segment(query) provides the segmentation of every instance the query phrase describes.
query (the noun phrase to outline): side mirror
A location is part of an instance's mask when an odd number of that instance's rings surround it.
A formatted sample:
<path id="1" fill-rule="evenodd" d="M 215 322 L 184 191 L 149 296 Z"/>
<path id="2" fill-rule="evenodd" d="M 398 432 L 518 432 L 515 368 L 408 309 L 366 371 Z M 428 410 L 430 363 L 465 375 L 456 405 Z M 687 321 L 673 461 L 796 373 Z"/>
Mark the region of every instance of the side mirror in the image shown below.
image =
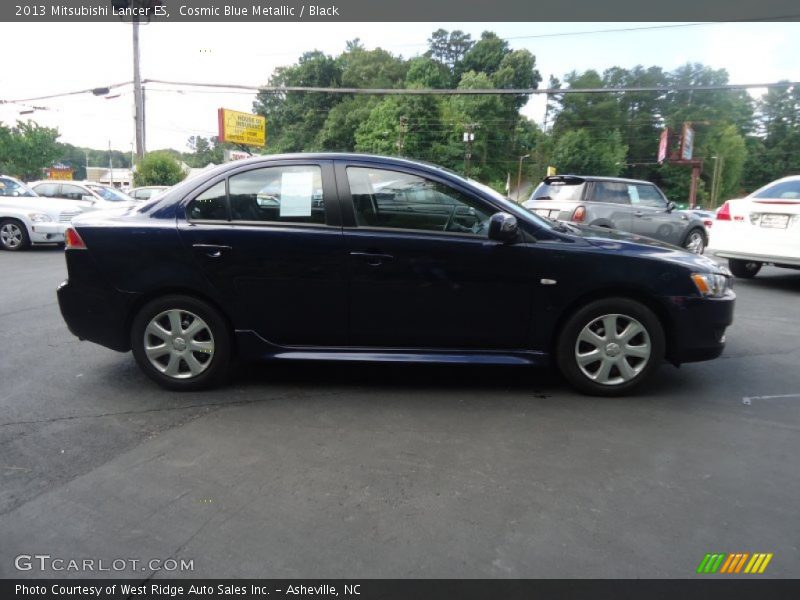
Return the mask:
<path id="1" fill-rule="evenodd" d="M 511 243 L 517 240 L 518 234 L 518 223 L 516 217 L 508 213 L 503 212 L 499 212 L 492 215 L 489 222 L 488 237 L 489 239 L 504 243 Z"/>
<path id="2" fill-rule="evenodd" d="M 676 205 L 674 202 L 670 201 L 668 201 L 666 211 L 668 213 L 670 213 L 676 209 Z"/>

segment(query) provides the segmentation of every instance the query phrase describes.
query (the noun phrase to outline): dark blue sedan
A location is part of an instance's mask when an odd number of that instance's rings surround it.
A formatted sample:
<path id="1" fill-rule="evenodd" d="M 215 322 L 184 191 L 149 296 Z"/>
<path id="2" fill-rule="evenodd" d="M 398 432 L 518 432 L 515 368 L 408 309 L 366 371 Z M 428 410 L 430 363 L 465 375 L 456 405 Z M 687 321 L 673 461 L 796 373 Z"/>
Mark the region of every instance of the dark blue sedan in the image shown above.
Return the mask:
<path id="1" fill-rule="evenodd" d="M 164 387 L 179 390 L 207 388 L 224 380 L 233 359 L 394 361 L 516 365 L 556 364 L 570 383 L 583 392 L 600 395 L 628 393 L 646 380 L 664 359 L 674 364 L 715 358 L 721 354 L 735 304 L 729 271 L 709 259 L 652 240 L 602 229 L 559 224 L 532 214 L 487 187 L 435 166 L 401 159 L 351 154 L 297 154 L 262 157 L 226 164 L 176 186 L 149 203 L 128 209 L 80 216 L 67 233 L 68 278 L 57 291 L 62 314 L 74 335 L 119 351 L 131 351 L 144 372 Z"/>

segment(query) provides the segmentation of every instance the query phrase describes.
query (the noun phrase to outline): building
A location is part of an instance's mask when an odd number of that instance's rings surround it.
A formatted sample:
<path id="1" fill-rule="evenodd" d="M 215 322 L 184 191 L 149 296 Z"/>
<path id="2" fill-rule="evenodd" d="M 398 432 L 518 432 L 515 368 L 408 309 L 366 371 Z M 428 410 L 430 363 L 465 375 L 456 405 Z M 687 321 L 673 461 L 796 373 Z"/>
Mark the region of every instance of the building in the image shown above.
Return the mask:
<path id="1" fill-rule="evenodd" d="M 93 181 L 102 184 L 124 189 L 133 187 L 133 171 L 129 168 L 115 168 L 111 169 L 107 167 L 86 167 L 87 173 L 86 180 Z"/>

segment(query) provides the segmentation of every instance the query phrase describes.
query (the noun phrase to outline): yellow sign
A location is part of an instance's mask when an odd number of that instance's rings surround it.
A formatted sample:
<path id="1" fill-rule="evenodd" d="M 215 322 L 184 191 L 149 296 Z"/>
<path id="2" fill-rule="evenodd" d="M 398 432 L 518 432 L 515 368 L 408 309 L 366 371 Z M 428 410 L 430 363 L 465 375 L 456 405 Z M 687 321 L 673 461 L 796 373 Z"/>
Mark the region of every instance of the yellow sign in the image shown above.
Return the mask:
<path id="1" fill-rule="evenodd" d="M 547 168 L 546 175 L 549 176 L 554 176 L 557 174 L 556 167 L 552 166 L 548 166 Z"/>
<path id="2" fill-rule="evenodd" d="M 226 142 L 263 147 L 266 143 L 266 117 L 220 108 L 218 110 L 219 142 Z"/>
<path id="3" fill-rule="evenodd" d="M 73 169 L 69 168 L 49 168 L 45 170 L 46 179 L 53 180 L 73 180 Z"/>

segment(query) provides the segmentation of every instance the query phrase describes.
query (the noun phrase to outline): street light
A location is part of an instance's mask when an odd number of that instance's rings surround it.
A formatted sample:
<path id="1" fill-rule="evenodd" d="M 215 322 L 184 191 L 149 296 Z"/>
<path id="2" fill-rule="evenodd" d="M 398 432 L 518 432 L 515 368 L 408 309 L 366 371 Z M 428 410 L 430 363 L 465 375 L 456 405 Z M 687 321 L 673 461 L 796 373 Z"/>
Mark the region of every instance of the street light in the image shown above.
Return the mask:
<path id="1" fill-rule="evenodd" d="M 521 181 L 522 161 L 525 159 L 530 157 L 530 153 L 519 157 L 518 175 L 517 196 L 517 201 L 519 204 L 520 197 Z"/>

